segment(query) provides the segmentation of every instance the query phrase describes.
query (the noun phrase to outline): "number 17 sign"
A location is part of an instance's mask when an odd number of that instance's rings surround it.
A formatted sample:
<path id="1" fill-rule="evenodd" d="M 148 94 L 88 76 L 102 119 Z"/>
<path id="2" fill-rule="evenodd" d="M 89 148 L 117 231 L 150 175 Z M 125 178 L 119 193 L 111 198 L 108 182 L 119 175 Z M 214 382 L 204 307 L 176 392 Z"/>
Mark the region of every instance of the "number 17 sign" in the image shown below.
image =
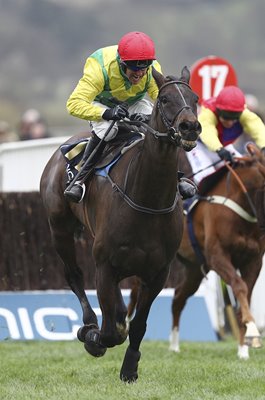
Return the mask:
<path id="1" fill-rule="evenodd" d="M 237 79 L 235 71 L 231 64 L 224 59 L 219 57 L 213 56 L 209 56 L 204 58 L 197 61 L 191 68 L 191 75 L 190 84 L 193 90 L 198 94 L 200 99 L 199 102 L 200 104 L 202 100 L 205 100 L 211 97 L 216 97 L 222 89 L 224 87 L 230 85 L 237 85 Z"/>

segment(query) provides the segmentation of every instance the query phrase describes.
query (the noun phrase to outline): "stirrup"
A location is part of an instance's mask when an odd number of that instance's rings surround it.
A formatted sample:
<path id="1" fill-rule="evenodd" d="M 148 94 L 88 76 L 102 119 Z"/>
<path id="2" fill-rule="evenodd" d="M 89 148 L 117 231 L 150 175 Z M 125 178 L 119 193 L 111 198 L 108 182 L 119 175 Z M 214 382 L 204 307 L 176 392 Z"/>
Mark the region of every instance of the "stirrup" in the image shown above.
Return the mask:
<path id="1" fill-rule="evenodd" d="M 195 196 L 198 191 L 196 184 L 189 179 L 187 178 L 181 178 L 178 186 L 180 194 L 183 200 L 185 200 L 194 196 Z"/>
<path id="2" fill-rule="evenodd" d="M 76 181 L 78 182 L 74 183 L 82 188 L 82 195 L 80 201 L 79 199 L 79 203 L 82 202 L 83 199 L 85 195 L 86 191 L 86 187 L 84 183 L 81 184 L 81 181 Z"/>
<path id="3" fill-rule="evenodd" d="M 78 203 L 82 202 L 83 199 L 86 191 L 86 187 L 84 183 L 82 184 L 81 185 L 81 181 L 76 181 L 72 188 L 71 188 L 69 191 L 67 187 L 65 191 L 64 190 L 64 195 L 67 199 L 76 203 Z M 82 194 L 80 198 L 78 198 L 72 193 L 72 189 L 74 189 L 75 186 L 77 186 L 82 189 Z"/>

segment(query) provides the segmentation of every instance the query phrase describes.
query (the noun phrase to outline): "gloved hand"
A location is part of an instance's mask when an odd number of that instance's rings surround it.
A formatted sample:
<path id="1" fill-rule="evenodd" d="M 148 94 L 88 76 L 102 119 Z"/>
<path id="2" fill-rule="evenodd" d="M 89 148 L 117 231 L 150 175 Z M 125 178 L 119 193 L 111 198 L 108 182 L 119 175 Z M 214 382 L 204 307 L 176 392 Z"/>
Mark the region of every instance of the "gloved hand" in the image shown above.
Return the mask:
<path id="1" fill-rule="evenodd" d="M 131 115 L 130 116 L 130 120 L 133 121 L 138 121 L 142 122 L 147 123 L 150 121 L 151 115 L 149 115 L 141 113 L 136 113 Z"/>
<path id="2" fill-rule="evenodd" d="M 216 152 L 221 159 L 228 162 L 233 163 L 233 157 L 231 153 L 226 149 L 223 147 L 216 151 Z"/>
<path id="3" fill-rule="evenodd" d="M 123 119 L 130 116 L 129 115 L 127 108 L 127 105 L 123 104 L 120 105 L 118 105 L 113 108 L 106 109 L 102 115 L 102 117 L 103 119 L 108 121 L 111 120 L 117 121 Z"/>

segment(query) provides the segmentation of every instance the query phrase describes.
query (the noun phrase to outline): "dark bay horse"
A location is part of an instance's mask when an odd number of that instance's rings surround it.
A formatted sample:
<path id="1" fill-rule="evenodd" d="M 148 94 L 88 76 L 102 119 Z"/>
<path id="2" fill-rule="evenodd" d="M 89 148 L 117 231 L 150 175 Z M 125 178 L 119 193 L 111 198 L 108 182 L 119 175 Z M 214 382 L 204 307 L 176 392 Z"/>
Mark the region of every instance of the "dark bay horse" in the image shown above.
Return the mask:
<path id="1" fill-rule="evenodd" d="M 154 70 L 153 74 L 159 89 L 159 93 L 144 140 L 128 150 L 112 168 L 107 178 L 94 175 L 87 185 L 87 192 L 81 204 L 68 203 L 63 196 L 65 185 L 65 162 L 58 148 L 46 166 L 41 179 L 40 192 L 47 214 L 54 245 L 64 264 L 65 275 L 69 285 L 78 298 L 82 308 L 84 325 L 78 330 L 78 339 L 83 342 L 86 350 L 95 357 L 103 356 L 107 348 L 123 343 L 129 333 L 129 343 L 120 372 L 121 380 L 131 382 L 137 379 L 138 362 L 140 358 L 139 348 L 146 330 L 147 319 L 152 303 L 162 289 L 167 278 L 170 264 L 175 255 L 182 236 L 183 226 L 182 205 L 177 188 L 176 174 L 178 162 L 178 150 L 181 146 L 187 152 L 194 147 L 201 130 L 197 117 L 197 105 L 198 97 L 189 86 L 190 71 L 184 66 L 180 78 L 165 77 Z M 96 266 L 96 285 L 99 302 L 102 313 L 102 325 L 99 329 L 97 318 L 85 294 L 82 273 L 77 264 L 74 243 L 74 234 L 80 223 L 90 230 L 94 238 L 92 251 Z M 136 312 L 130 324 L 126 318 L 127 312 L 119 286 L 121 280 L 134 275 L 139 276 L 143 283 L 140 290 Z"/>
<path id="2" fill-rule="evenodd" d="M 210 270 L 215 271 L 232 289 L 235 297 L 240 305 L 237 312 L 239 335 L 238 358 L 248 359 L 249 355 L 248 346 L 257 347 L 261 346 L 260 336 L 249 307 L 252 291 L 262 266 L 262 259 L 265 249 L 265 157 L 254 145 L 248 145 L 249 154 L 238 161 L 234 170 L 227 169 L 223 176 L 200 200 L 189 217 L 185 217 L 183 237 L 177 254 L 183 264 L 177 266 L 177 282 L 175 290 L 175 294 L 172 305 L 173 323 L 170 342 L 170 349 L 179 352 L 179 326 L 181 314 L 188 298 L 196 292 L 204 276 L 201 266 L 206 273 Z M 188 225 L 192 221 L 194 235 L 198 248 L 191 245 L 191 236 Z"/>

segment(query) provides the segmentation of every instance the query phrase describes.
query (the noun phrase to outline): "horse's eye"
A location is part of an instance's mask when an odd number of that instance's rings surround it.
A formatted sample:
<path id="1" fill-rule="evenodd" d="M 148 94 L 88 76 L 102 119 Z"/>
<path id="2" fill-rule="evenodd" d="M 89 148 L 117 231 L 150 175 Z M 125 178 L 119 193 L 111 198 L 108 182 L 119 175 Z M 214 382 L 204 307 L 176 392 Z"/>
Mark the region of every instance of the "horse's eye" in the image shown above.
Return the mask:
<path id="1" fill-rule="evenodd" d="M 161 102 L 164 104 L 166 104 L 168 101 L 166 97 L 164 96 L 161 98 Z"/>

